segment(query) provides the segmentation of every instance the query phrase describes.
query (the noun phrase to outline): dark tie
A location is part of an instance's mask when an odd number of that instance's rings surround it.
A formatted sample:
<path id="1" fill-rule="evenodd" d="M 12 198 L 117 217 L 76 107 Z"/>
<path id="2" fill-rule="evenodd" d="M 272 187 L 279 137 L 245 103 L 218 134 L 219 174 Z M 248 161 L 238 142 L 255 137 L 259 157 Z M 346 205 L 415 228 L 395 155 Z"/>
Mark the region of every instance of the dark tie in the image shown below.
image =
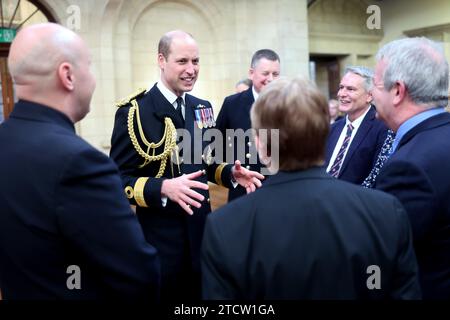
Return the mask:
<path id="1" fill-rule="evenodd" d="M 176 100 L 177 105 L 176 110 L 179 116 L 182 121 L 183 125 L 184 123 L 184 118 L 182 112 L 182 104 L 183 100 L 182 97 L 178 97 Z"/>
<path id="2" fill-rule="evenodd" d="M 347 126 L 347 131 L 342 145 L 337 155 L 333 164 L 330 169 L 329 174 L 334 177 L 338 178 L 340 170 L 342 166 L 344 156 L 349 144 L 351 138 L 352 132 L 354 128 L 350 122 Z"/>

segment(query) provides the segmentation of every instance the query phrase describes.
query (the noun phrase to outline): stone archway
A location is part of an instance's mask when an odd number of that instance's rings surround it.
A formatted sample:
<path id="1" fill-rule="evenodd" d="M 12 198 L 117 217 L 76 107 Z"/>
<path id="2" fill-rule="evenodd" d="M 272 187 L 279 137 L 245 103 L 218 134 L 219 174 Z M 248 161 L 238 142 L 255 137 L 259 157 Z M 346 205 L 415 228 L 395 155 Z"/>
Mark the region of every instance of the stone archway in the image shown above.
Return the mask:
<path id="1" fill-rule="evenodd" d="M 211 99 L 213 95 L 210 90 L 211 86 L 210 84 L 214 81 L 212 73 L 214 61 L 213 53 L 213 47 L 216 39 L 212 25 L 205 12 L 196 7 L 189 1 L 155 1 L 147 6 L 139 15 L 131 29 L 131 49 L 132 81 L 135 87 L 147 87 L 155 82 L 159 80 L 159 70 L 156 59 L 157 55 L 157 45 L 161 36 L 168 31 L 175 29 L 182 29 L 192 34 L 199 45 L 200 51 L 200 76 L 192 93 L 201 97 Z"/>

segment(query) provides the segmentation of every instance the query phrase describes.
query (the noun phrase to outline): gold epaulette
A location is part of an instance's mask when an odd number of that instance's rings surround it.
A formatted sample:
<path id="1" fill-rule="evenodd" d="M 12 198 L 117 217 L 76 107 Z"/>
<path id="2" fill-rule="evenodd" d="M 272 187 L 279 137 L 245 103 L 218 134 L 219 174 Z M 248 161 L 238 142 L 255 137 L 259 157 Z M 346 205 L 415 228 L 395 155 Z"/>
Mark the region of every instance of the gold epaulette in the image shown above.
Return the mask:
<path id="1" fill-rule="evenodd" d="M 146 89 L 144 88 L 139 88 L 136 92 L 123 99 L 117 103 L 116 102 L 116 107 L 122 107 L 128 105 L 132 100 L 137 98 L 144 94 L 146 91 Z"/>

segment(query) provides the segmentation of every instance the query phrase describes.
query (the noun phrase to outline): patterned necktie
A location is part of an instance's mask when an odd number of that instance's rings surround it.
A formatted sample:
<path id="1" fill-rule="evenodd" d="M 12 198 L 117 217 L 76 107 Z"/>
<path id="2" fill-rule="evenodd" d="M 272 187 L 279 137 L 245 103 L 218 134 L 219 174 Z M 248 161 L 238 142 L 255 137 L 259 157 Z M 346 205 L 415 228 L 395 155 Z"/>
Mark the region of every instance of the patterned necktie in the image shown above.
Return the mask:
<path id="1" fill-rule="evenodd" d="M 182 111 L 182 101 L 183 101 L 182 97 L 178 97 L 176 100 L 177 105 L 176 110 L 181 119 L 183 124 L 184 124 L 184 119 Z"/>
<path id="2" fill-rule="evenodd" d="M 339 174 L 343 161 L 344 156 L 349 144 L 352 134 L 352 132 L 354 128 L 350 122 L 347 126 L 347 131 L 344 140 L 340 149 L 335 159 L 333 164 L 330 169 L 329 174 L 334 177 L 338 179 Z"/>
<path id="3" fill-rule="evenodd" d="M 395 138 L 395 134 L 392 130 L 388 130 L 386 138 L 379 153 L 375 164 L 367 178 L 363 181 L 362 186 L 366 188 L 373 188 L 375 184 L 376 177 L 377 177 L 381 169 L 392 153 L 392 145 Z"/>

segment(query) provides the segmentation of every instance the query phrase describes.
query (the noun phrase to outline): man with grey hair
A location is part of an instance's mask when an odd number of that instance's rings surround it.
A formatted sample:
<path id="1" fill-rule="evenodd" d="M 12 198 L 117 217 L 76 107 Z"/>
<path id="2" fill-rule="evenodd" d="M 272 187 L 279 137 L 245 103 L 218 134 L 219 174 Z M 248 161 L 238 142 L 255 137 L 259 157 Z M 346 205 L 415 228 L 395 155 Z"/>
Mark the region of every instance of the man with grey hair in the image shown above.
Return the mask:
<path id="1" fill-rule="evenodd" d="M 380 150 L 386 137 L 387 129 L 385 125 L 375 117 L 376 111 L 372 104 L 372 95 L 371 95 L 373 71 L 365 67 L 355 66 L 351 66 L 346 69 L 340 83 L 338 92 L 339 110 L 346 114 L 345 118 L 334 123 L 331 128 L 327 143 L 326 154 L 327 171 L 331 176 L 357 184 L 361 184 L 368 175 L 375 163 Z"/>
<path id="2" fill-rule="evenodd" d="M 408 213 L 411 222 L 415 249 L 419 266 L 419 273 L 424 299 L 450 299 L 450 134 L 450 115 L 444 110 L 448 102 L 449 68 L 441 45 L 426 38 L 408 38 L 391 42 L 381 48 L 376 57 L 377 61 L 375 69 L 373 94 L 377 107 L 378 116 L 396 133 L 390 157 L 380 172 L 375 184 L 376 188 L 393 194 L 401 201 Z"/>
<path id="3" fill-rule="evenodd" d="M 260 172 L 262 166 L 260 160 L 257 156 L 252 142 L 251 135 L 246 136 L 244 141 L 240 141 L 237 134 L 232 136 L 227 134 L 227 129 L 238 130 L 243 130 L 244 133 L 251 128 L 250 114 L 250 110 L 253 104 L 257 99 L 261 91 L 268 84 L 279 77 L 280 73 L 280 59 L 277 53 L 270 49 L 262 49 L 255 52 L 252 57 L 249 72 L 249 78 L 252 84 L 248 89 L 242 92 L 234 94 L 225 98 L 221 109 L 217 118 L 216 128 L 220 130 L 224 139 L 224 157 L 227 161 L 238 159 L 244 164 L 247 169 Z M 229 190 L 228 201 L 230 201 L 246 194 L 246 190 L 239 186 Z"/>

